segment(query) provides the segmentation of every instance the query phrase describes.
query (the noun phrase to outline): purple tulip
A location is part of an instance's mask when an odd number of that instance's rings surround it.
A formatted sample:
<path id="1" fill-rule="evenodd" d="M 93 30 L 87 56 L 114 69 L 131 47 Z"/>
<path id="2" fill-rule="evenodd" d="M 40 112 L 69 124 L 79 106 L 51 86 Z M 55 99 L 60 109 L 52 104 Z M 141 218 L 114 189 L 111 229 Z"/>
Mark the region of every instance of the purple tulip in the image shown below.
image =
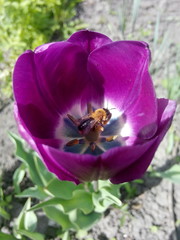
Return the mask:
<path id="1" fill-rule="evenodd" d="M 119 183 L 129 181 L 141 177 L 149 165 L 159 145 L 171 124 L 176 106 L 174 101 L 166 99 L 157 99 L 148 68 L 150 61 L 150 51 L 146 42 L 134 41 L 118 41 L 114 42 L 106 36 L 99 33 L 88 31 L 80 31 L 75 33 L 66 41 L 45 44 L 36 48 L 34 52 L 29 50 L 22 54 L 18 59 L 15 66 L 13 78 L 13 84 L 15 100 L 15 116 L 18 123 L 19 131 L 23 138 L 38 152 L 49 171 L 53 172 L 59 179 L 71 181 L 76 183 L 101 179 L 109 179 L 113 183 Z"/>

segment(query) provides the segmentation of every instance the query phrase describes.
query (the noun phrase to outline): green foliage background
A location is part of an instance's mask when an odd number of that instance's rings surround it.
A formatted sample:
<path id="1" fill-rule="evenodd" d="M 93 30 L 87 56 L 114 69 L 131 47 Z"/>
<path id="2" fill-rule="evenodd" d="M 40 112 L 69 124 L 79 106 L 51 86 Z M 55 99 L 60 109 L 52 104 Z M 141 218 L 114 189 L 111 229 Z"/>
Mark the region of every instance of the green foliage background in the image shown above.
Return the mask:
<path id="1" fill-rule="evenodd" d="M 11 75 L 12 71 L 15 61 L 20 54 L 27 49 L 33 49 L 38 46 L 47 42 L 61 40 L 65 39 L 71 34 L 82 27 L 80 23 L 74 18 L 77 14 L 77 9 L 76 7 L 78 3 L 82 2 L 82 0 L 0 0 L 0 70 L 0 100 L 10 97 L 12 92 L 11 89 Z"/>

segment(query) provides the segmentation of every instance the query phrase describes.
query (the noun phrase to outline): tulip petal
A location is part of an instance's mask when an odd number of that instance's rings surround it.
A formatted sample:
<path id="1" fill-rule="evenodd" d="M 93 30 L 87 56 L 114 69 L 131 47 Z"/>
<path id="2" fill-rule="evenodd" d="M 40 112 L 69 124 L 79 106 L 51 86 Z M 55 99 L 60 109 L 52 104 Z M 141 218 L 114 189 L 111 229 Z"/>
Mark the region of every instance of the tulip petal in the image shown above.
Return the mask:
<path id="1" fill-rule="evenodd" d="M 87 61 L 88 55 L 81 46 L 76 45 L 69 42 L 58 42 L 47 46 L 44 50 L 35 52 L 34 60 L 37 71 L 38 77 L 38 83 L 44 96 L 50 104 L 52 108 L 56 109 L 60 114 L 66 113 L 75 105 L 79 105 L 83 107 L 89 102 L 93 99 L 95 99 L 97 103 L 102 102 L 103 94 L 103 89 L 101 85 L 94 86 L 91 81 L 90 75 L 87 71 Z"/>
<path id="2" fill-rule="evenodd" d="M 157 130 L 157 101 L 152 83 L 151 78 L 148 72 L 145 72 L 143 76 L 142 77 L 142 81 L 141 90 L 138 97 L 137 101 L 134 104 L 134 106 L 132 106 L 125 111 L 126 120 L 126 124 L 130 126 L 131 126 L 131 136 L 136 136 L 140 138 L 147 139 L 153 137 Z M 126 133 L 124 130 L 124 134 L 123 137 L 126 137 Z"/>
<path id="3" fill-rule="evenodd" d="M 101 155 L 102 160 L 102 164 L 104 172 L 109 172 L 109 177 L 110 179 L 113 175 L 114 176 L 120 172 L 122 172 L 125 170 L 141 157 L 152 145 L 155 141 L 155 139 L 152 139 L 152 140 L 145 142 L 145 143 L 132 146 L 126 146 L 118 147 L 111 149 L 105 153 Z M 103 172 L 102 171 L 101 176 L 103 176 Z"/>
<path id="4" fill-rule="evenodd" d="M 79 31 L 73 34 L 67 41 L 80 46 L 87 51 L 88 54 L 97 48 L 98 48 L 102 46 L 112 42 L 112 40 L 106 36 L 100 33 L 90 31 L 86 30 L 81 30 L 83 31 Z"/>
<path id="5" fill-rule="evenodd" d="M 61 152 L 54 148 L 52 148 L 46 145 L 37 144 L 38 151 L 44 163 L 50 172 L 54 173 L 60 180 L 71 181 L 75 183 L 75 184 L 79 184 L 80 182 L 75 176 L 66 170 L 63 166 L 58 163 L 58 157 L 64 157 L 59 155 Z M 68 163 L 68 159 L 64 158 L 64 161 L 67 161 L 67 165 L 71 163 Z"/>
<path id="6" fill-rule="evenodd" d="M 147 44 L 143 42 L 129 41 L 119 41 L 104 46 L 92 52 L 89 56 L 88 64 L 88 69 L 94 82 L 98 79 L 101 79 L 101 84 L 104 88 L 105 98 L 113 105 L 125 115 L 127 125 L 129 130 L 126 136 L 125 130 L 123 133 L 123 137 L 130 136 L 135 136 L 139 135 L 144 138 L 149 138 L 153 136 L 157 128 L 156 124 L 157 120 L 157 105 L 154 88 L 148 71 L 148 67 L 150 59 L 150 52 Z"/>
<path id="7" fill-rule="evenodd" d="M 110 178 L 115 175 L 120 171 L 126 170 L 127 167 L 132 164 L 140 157 L 144 154 L 153 143 L 156 140 L 152 140 L 142 145 L 135 146 L 117 147 L 110 150 L 103 154 L 98 156 L 94 156 L 89 154 L 76 154 L 68 152 L 64 152 L 49 146 L 43 144 L 43 145 L 38 144 L 38 149 L 41 155 L 44 162 L 50 171 L 54 173 L 59 179 L 64 180 L 68 180 L 68 178 L 61 177 L 62 171 L 65 172 L 77 179 L 81 182 L 86 181 L 91 181 L 101 179 L 106 179 Z"/>
<path id="8" fill-rule="evenodd" d="M 116 183 L 115 184 L 123 182 L 131 181 L 138 178 L 142 177 L 142 176 L 148 167 L 153 158 L 156 151 L 159 145 L 164 137 L 170 126 L 175 112 L 176 107 L 176 103 L 174 101 L 166 99 L 158 99 L 158 117 L 159 125 L 155 140 L 151 147 L 136 161 L 128 167 L 122 171 L 121 171 L 115 176 L 110 179 L 112 183 Z"/>
<path id="9" fill-rule="evenodd" d="M 67 178 L 62 178 L 61 174 L 63 173 L 61 172 L 66 172 L 77 181 L 78 179 L 80 182 L 85 181 L 90 181 L 97 180 L 99 177 L 99 172 L 101 163 L 100 158 L 94 156 L 89 154 L 76 154 L 68 152 L 64 152 L 46 145 L 42 145 L 38 144 L 38 149 L 42 157 L 44 162 L 49 170 L 50 171 L 54 173 L 59 179 L 64 180 L 68 180 L 68 175 Z"/>
<path id="10" fill-rule="evenodd" d="M 20 56 L 16 63 L 13 76 L 13 86 L 14 94 L 17 105 L 19 118 L 21 118 L 24 123 L 33 136 L 40 138 L 52 138 L 54 134 L 54 130 L 58 122 L 58 117 L 57 113 L 52 111 L 52 109 L 47 106 L 43 99 L 40 91 L 38 87 L 37 80 L 36 69 L 34 63 L 34 53 L 31 51 L 27 51 Z"/>
<path id="11" fill-rule="evenodd" d="M 21 136 L 29 143 L 32 148 L 33 149 L 38 152 L 38 150 L 36 146 L 36 142 L 37 143 L 45 144 L 51 146 L 55 148 L 59 148 L 62 143 L 60 139 L 49 138 L 47 139 L 42 138 L 38 138 L 32 135 L 29 131 L 28 129 L 19 115 L 17 104 L 15 102 L 14 107 L 14 116 L 18 125 L 18 130 Z"/>

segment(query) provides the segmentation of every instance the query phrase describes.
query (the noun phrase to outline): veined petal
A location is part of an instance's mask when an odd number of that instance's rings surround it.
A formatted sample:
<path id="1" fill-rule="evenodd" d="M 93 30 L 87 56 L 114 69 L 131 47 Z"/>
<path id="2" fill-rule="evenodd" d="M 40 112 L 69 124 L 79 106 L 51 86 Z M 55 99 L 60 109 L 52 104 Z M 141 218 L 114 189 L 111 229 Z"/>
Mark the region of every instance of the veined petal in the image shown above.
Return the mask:
<path id="1" fill-rule="evenodd" d="M 61 174 L 64 172 L 68 173 L 68 175 L 79 181 L 83 182 L 84 181 L 89 181 L 98 180 L 101 162 L 99 158 L 89 154 L 75 154 L 67 152 L 59 151 L 59 150 L 46 145 L 38 145 L 38 149 L 42 157 L 44 162 L 50 171 L 54 173 L 59 179 L 64 180 L 68 180 L 68 178 L 62 178 Z"/>
<path id="2" fill-rule="evenodd" d="M 94 99 L 98 103 L 102 102 L 103 94 L 103 89 L 101 85 L 94 86 L 91 81 L 91 77 L 87 71 L 87 61 L 88 55 L 86 51 L 80 46 L 73 44 L 69 42 L 58 42 L 47 46 L 44 50 L 35 52 L 34 59 L 38 77 L 38 83 L 44 96 L 51 106 L 56 109 L 61 114 L 68 111 L 74 105 L 77 103 L 83 106 Z"/>
<path id="3" fill-rule="evenodd" d="M 46 145 L 37 144 L 37 147 L 41 157 L 44 163 L 50 172 L 54 173 L 60 180 L 71 181 L 75 183 L 75 184 L 79 184 L 80 183 L 79 179 L 70 172 L 65 168 L 64 169 L 63 165 L 59 164 L 57 157 L 60 157 L 53 154 L 56 153 L 59 155 L 59 153 L 61 152 L 54 148 L 52 148 Z M 68 158 L 67 160 L 67 165 L 68 163 Z M 66 159 L 63 160 L 66 161 Z M 51 151 L 52 149 L 52 153 Z"/>
<path id="4" fill-rule="evenodd" d="M 104 172 L 109 172 L 109 178 L 116 175 L 120 172 L 125 170 L 141 157 L 152 145 L 155 141 L 155 139 L 153 139 L 148 141 L 143 143 L 144 144 L 139 144 L 131 146 L 126 146 L 118 147 L 111 149 L 105 153 L 101 155 L 102 160 L 102 164 Z M 100 174 L 103 176 L 103 173 Z"/>
<path id="5" fill-rule="evenodd" d="M 67 41 L 80 46 L 89 54 L 90 53 L 94 50 L 101 47 L 102 46 L 112 42 L 112 40 L 106 36 L 100 33 L 96 32 L 94 32 L 86 30 L 81 30 L 83 31 L 79 31 L 73 34 Z"/>
<path id="6" fill-rule="evenodd" d="M 110 179 L 112 183 L 118 183 L 130 181 L 141 177 L 144 173 L 148 167 L 153 158 L 156 151 L 159 145 L 164 137 L 170 126 L 175 112 L 176 107 L 176 103 L 174 101 L 166 99 L 158 99 L 158 119 L 159 123 L 158 130 L 155 137 L 155 140 L 151 147 L 138 159 L 132 164 L 128 167 L 119 172 L 118 174 Z"/>
<path id="7" fill-rule="evenodd" d="M 145 139 L 149 139 L 155 135 L 157 128 L 157 101 L 154 90 L 150 75 L 146 70 L 142 76 L 142 83 L 140 87 L 141 88 L 139 94 L 138 93 L 138 98 L 131 107 L 127 109 L 124 113 L 126 117 L 126 124 L 130 126 L 131 128 L 131 137 L 134 136 Z M 123 137 L 127 136 L 125 132 L 124 133 Z"/>
<path id="8" fill-rule="evenodd" d="M 140 92 L 140 89 L 142 81 L 141 79 L 142 73 L 148 65 L 146 64 L 149 62 L 150 54 L 149 49 L 147 44 L 141 42 L 131 41 L 118 41 L 101 47 L 92 52 L 89 56 L 88 65 L 88 69 L 93 79 L 100 78 L 105 91 L 106 98 L 109 98 L 116 106 L 119 110 L 124 110 L 132 106 L 134 102 L 137 98 L 137 93 Z"/>
<path id="9" fill-rule="evenodd" d="M 36 143 L 46 144 L 55 148 L 59 148 L 61 144 L 61 140 L 60 139 L 48 138 L 39 138 L 32 135 L 32 134 L 27 127 L 23 120 L 20 116 L 18 110 L 17 104 L 15 102 L 14 107 L 14 116 L 17 122 L 18 126 L 18 130 L 20 134 L 29 144 L 32 148 L 33 149 L 38 152 L 38 150 L 36 146 Z"/>
<path id="10" fill-rule="evenodd" d="M 32 135 L 38 138 L 52 138 L 54 133 L 55 128 L 58 123 L 58 117 L 57 113 L 52 110 L 46 103 L 43 98 L 41 94 L 37 80 L 36 69 L 34 63 L 34 53 L 31 51 L 27 51 L 20 56 L 16 63 L 13 75 L 13 86 L 14 94 L 18 110 L 18 114 L 26 126 L 26 127 Z"/>
<path id="11" fill-rule="evenodd" d="M 155 94 L 152 82 L 148 71 L 148 67 L 150 59 L 150 52 L 147 44 L 143 42 L 129 41 L 119 41 L 101 47 L 90 54 L 88 64 L 88 69 L 95 84 L 96 78 L 101 79 L 101 84 L 104 88 L 104 95 L 113 105 L 125 115 L 126 122 L 130 130 L 128 133 L 131 136 L 135 136 L 140 135 L 144 138 L 149 138 L 153 136 L 156 130 L 157 114 L 157 106 Z M 124 132 L 124 137 L 129 136 Z"/>

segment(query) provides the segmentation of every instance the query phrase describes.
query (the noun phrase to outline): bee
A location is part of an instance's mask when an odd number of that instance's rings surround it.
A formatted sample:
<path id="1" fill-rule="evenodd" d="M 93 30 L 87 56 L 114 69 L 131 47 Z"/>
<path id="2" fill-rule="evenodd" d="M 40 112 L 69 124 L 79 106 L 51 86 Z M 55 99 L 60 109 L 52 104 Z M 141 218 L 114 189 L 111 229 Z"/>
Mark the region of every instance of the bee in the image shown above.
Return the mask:
<path id="1" fill-rule="evenodd" d="M 112 115 L 111 113 L 108 109 L 104 108 L 100 108 L 93 111 L 91 104 L 88 104 L 87 106 L 87 110 L 88 114 L 79 119 L 76 119 L 72 116 L 68 114 L 67 115 L 67 116 L 73 123 L 77 128 L 80 134 L 84 137 L 86 142 L 88 142 L 92 151 L 94 151 L 96 146 L 96 142 L 97 142 L 100 136 L 101 132 L 105 131 L 104 130 L 104 126 L 110 121 Z M 82 143 L 82 139 L 73 139 L 66 144 L 66 146 L 71 146 Z M 109 140 L 109 138 L 107 138 L 107 141 L 111 141 L 111 136 Z"/>

